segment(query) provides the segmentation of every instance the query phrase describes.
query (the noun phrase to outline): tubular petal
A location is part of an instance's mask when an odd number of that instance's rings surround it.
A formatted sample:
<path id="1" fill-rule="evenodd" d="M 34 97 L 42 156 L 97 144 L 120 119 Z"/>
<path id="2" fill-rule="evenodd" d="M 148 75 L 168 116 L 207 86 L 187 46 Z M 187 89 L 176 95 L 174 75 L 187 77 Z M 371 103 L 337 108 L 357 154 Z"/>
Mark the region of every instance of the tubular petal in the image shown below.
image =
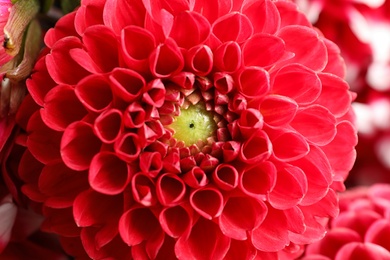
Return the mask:
<path id="1" fill-rule="evenodd" d="M 177 238 L 190 231 L 192 224 L 192 217 L 186 209 L 181 206 L 173 206 L 175 207 L 164 208 L 161 212 L 159 216 L 159 220 L 162 228 L 168 235 L 174 238 Z"/>
<path id="2" fill-rule="evenodd" d="M 97 191 L 103 194 L 112 195 L 118 194 L 122 192 L 126 187 L 132 177 L 132 173 L 129 166 L 123 161 L 118 158 L 115 153 L 109 152 L 101 152 L 96 154 L 92 160 L 89 170 L 89 182 L 92 188 Z"/>
<path id="3" fill-rule="evenodd" d="M 223 207 L 223 196 L 218 190 L 214 188 L 209 187 L 207 188 L 201 188 L 193 191 L 190 196 L 190 203 L 193 209 L 199 213 L 202 216 L 207 219 L 211 219 L 217 217 L 222 213 Z"/>
<path id="4" fill-rule="evenodd" d="M 94 135 L 92 126 L 87 123 L 82 121 L 78 121 L 73 123 L 66 128 L 62 137 L 61 142 L 61 148 L 60 150 L 62 158 L 65 164 L 70 168 L 77 171 L 83 170 L 87 170 L 93 157 L 99 150 L 101 146 L 100 140 Z"/>
<path id="5" fill-rule="evenodd" d="M 270 162 L 263 162 L 265 163 L 258 164 L 252 167 L 249 167 L 242 172 L 240 180 L 240 189 L 245 193 L 256 198 L 261 199 L 273 189 L 276 183 L 277 172 L 276 168 L 274 164 Z"/>
<path id="6" fill-rule="evenodd" d="M 240 47 L 237 42 L 235 42 L 229 41 L 222 44 L 214 51 L 214 63 L 217 68 L 221 71 L 225 71 L 229 73 L 232 73 L 236 71 L 240 68 L 242 64 L 241 51 Z"/>
<path id="7" fill-rule="evenodd" d="M 218 222 L 222 232 L 227 236 L 233 239 L 240 240 L 247 240 L 247 233 L 258 227 L 262 223 L 265 218 L 267 214 L 268 209 L 266 205 L 261 201 L 253 198 L 247 197 L 230 197 L 226 202 L 223 210 Z"/>
<path id="8" fill-rule="evenodd" d="M 72 123 L 81 120 L 87 113 L 87 112 L 82 105 L 75 95 L 74 88 L 70 86 L 66 85 L 60 85 L 48 92 L 44 100 L 43 109 L 40 110 L 42 119 L 45 123 L 48 126 L 54 130 L 59 131 L 64 131 L 67 126 Z"/>
<path id="9" fill-rule="evenodd" d="M 249 138 L 242 144 L 239 156 L 240 160 L 248 164 L 257 163 L 262 162 L 269 158 L 272 152 L 272 144 L 265 132 L 261 130 L 258 130 L 253 133 L 251 137 Z"/>
<path id="10" fill-rule="evenodd" d="M 206 45 L 198 45 L 189 49 L 185 56 L 186 66 L 193 72 L 200 76 L 205 76 L 210 73 L 213 67 L 213 54 L 210 48 Z"/>
<path id="11" fill-rule="evenodd" d="M 156 191 L 157 197 L 162 205 L 167 206 L 173 206 L 177 205 L 181 202 L 184 197 L 186 193 L 186 187 L 183 181 L 176 175 L 167 173 L 160 176 L 161 177 L 157 180 L 156 187 Z"/>
<path id="12" fill-rule="evenodd" d="M 133 161 L 137 158 L 138 158 L 141 148 L 140 149 L 139 139 L 137 135 L 133 133 L 128 133 L 126 134 L 121 136 L 117 139 L 116 140 L 114 144 L 114 148 L 119 158 L 129 163 Z"/>
<path id="13" fill-rule="evenodd" d="M 273 149 L 274 155 L 278 160 L 286 162 L 296 160 L 301 158 L 305 156 L 309 153 L 309 145 L 302 135 L 298 134 L 299 133 L 293 132 L 285 131 L 273 139 L 272 138 Z"/>
<path id="14" fill-rule="evenodd" d="M 261 98 L 269 92 L 270 88 L 269 75 L 267 71 L 262 68 L 256 67 L 250 67 L 246 68 L 240 73 L 238 81 L 238 89 L 242 95 L 248 98 Z"/>
<path id="15" fill-rule="evenodd" d="M 224 190 L 232 190 L 238 186 L 239 176 L 237 169 L 233 166 L 228 164 L 221 164 L 217 166 L 217 167 L 213 172 L 212 176 L 215 183 L 218 187 Z"/>
<path id="16" fill-rule="evenodd" d="M 156 189 L 155 184 L 149 177 L 141 173 L 136 173 L 133 177 L 131 181 L 131 188 L 134 199 L 137 202 L 144 206 L 149 207 L 155 205 L 157 202 L 157 198 L 155 193 Z"/>
<path id="17" fill-rule="evenodd" d="M 213 23 L 212 31 L 215 36 L 222 42 L 234 41 L 240 44 L 248 39 L 253 33 L 253 29 L 251 23 L 247 17 L 237 12 L 233 12 L 221 17 Z"/>
<path id="18" fill-rule="evenodd" d="M 128 69 L 120 68 L 115 68 L 112 72 L 109 77 L 111 85 L 112 90 L 116 96 L 121 97 L 125 102 L 130 102 L 138 98 L 141 94 L 145 86 L 145 79 L 141 75 L 134 71 Z"/>
<path id="19" fill-rule="evenodd" d="M 176 74 L 181 71 L 184 65 L 184 59 L 179 49 L 174 40 L 168 38 L 165 43 L 158 45 L 156 49 L 153 51 L 149 57 L 150 70 L 152 74 L 156 77 L 160 78 L 164 78 L 172 76 Z"/>
<path id="20" fill-rule="evenodd" d="M 260 111 L 265 123 L 273 127 L 278 127 L 286 125 L 291 122 L 294 118 L 297 112 L 298 108 L 298 104 L 293 100 L 287 97 L 278 95 L 270 95 L 265 97 L 263 101 L 261 102 L 260 107 Z"/>
<path id="21" fill-rule="evenodd" d="M 110 109 L 105 111 L 96 118 L 93 127 L 94 129 L 94 133 L 99 137 L 102 142 L 107 143 L 112 143 L 116 141 L 119 136 L 121 132 L 122 126 L 122 114 L 120 110 L 114 109 Z"/>

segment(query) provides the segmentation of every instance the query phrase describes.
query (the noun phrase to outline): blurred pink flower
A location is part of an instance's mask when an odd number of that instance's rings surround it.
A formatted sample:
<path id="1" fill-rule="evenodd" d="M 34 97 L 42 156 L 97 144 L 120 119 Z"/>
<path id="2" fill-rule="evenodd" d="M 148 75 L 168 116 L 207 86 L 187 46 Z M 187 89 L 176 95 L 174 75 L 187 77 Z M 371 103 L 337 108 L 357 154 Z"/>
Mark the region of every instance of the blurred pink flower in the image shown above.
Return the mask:
<path id="1" fill-rule="evenodd" d="M 0 40 L 1 38 L 3 42 L 4 41 L 6 40 L 4 36 L 4 28 L 6 24 L 8 21 L 8 19 L 12 5 L 11 0 L 0 0 Z M 7 62 L 13 58 L 13 56 L 9 55 L 5 50 L 3 44 L 1 44 L 0 49 L 0 68 Z"/>
<path id="2" fill-rule="evenodd" d="M 45 37 L 47 48 L 35 66 L 34 73 L 27 83 L 30 94 L 24 101 L 17 115 L 18 124 L 28 134 L 19 138 L 27 148 L 21 157 L 17 173 L 25 184 L 21 189 L 31 200 L 41 205 L 40 211 L 45 217 L 42 228 L 60 235 L 63 247 L 72 256 L 97 259 L 113 258 L 130 259 L 248 259 L 299 255 L 303 245 L 316 241 L 324 236 L 323 218 L 335 217 L 338 212 L 336 191 L 344 188 L 343 183 L 355 159 L 356 134 L 350 105 L 353 97 L 344 78 L 344 64 L 336 45 L 321 36 L 292 2 L 263 0 L 249 1 L 167 1 L 84 0 L 78 10 L 61 18 Z"/>
<path id="3" fill-rule="evenodd" d="M 329 222 L 329 230 L 326 236 L 322 240 L 308 246 L 307 247 L 304 260 L 315 259 L 334 259 L 338 260 L 347 259 L 390 259 L 390 223 L 389 219 L 390 215 L 390 184 L 376 184 L 370 187 L 361 187 L 348 190 L 340 196 L 340 215 Z"/>

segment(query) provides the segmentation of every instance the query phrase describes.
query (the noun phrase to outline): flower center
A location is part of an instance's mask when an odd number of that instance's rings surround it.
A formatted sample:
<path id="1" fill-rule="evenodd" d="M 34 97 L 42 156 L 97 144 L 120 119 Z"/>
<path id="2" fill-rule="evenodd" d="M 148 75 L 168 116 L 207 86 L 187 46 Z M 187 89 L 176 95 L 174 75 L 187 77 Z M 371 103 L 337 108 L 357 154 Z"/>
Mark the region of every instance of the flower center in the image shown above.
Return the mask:
<path id="1" fill-rule="evenodd" d="M 178 141 L 183 141 L 186 146 L 190 146 L 194 144 L 201 142 L 207 143 L 208 138 L 214 137 L 217 126 L 213 118 L 213 113 L 206 110 L 203 105 L 199 104 L 194 105 L 190 105 L 187 109 L 182 109 L 179 116 L 175 117 L 174 122 L 169 126 L 174 132 L 173 137 Z"/>

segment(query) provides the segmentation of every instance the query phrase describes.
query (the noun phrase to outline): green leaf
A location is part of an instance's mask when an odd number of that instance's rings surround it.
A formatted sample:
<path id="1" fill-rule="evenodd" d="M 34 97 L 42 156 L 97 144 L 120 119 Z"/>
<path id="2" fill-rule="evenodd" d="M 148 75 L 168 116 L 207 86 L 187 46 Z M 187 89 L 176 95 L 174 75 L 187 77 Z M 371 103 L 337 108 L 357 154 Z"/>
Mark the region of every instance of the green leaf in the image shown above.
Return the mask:
<path id="1" fill-rule="evenodd" d="M 80 0 L 62 0 L 61 3 L 61 7 L 64 14 L 66 14 L 72 12 L 76 7 L 80 5 Z"/>

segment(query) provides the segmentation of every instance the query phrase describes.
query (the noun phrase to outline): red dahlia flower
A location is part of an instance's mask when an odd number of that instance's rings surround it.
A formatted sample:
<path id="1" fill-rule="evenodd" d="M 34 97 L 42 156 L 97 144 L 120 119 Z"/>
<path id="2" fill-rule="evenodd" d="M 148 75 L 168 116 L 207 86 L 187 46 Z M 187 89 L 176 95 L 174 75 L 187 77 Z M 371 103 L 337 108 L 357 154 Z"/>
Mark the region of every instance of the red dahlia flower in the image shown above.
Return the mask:
<path id="1" fill-rule="evenodd" d="M 26 150 L 20 161 L 18 174 L 25 183 L 23 190 L 32 200 L 41 204 L 41 212 L 46 217 L 42 228 L 60 235 L 62 244 L 69 254 L 79 257 L 127 259 L 263 259 L 300 253 L 300 246 L 321 239 L 326 231 L 321 219 L 336 216 L 338 211 L 336 190 L 343 188 L 342 184 L 355 159 L 356 132 L 351 122 L 350 104 L 352 96 L 344 79 L 344 64 L 335 45 L 321 36 L 292 2 L 263 0 L 250 1 L 159 1 L 91 0 L 82 2 L 78 10 L 60 19 L 55 27 L 46 34 L 45 41 L 47 48 L 35 67 L 35 72 L 27 83 L 31 97 L 26 98 L 18 114 L 19 125 L 27 131 Z"/>
<path id="2" fill-rule="evenodd" d="M 390 245 L 389 241 L 390 233 L 390 224 L 389 220 L 390 208 L 390 184 L 376 184 L 370 187 L 362 187 L 349 190 L 340 196 L 340 215 L 334 219 L 331 220 L 328 233 L 321 241 L 312 244 L 307 247 L 305 259 L 341 259 L 390 259 Z"/>

